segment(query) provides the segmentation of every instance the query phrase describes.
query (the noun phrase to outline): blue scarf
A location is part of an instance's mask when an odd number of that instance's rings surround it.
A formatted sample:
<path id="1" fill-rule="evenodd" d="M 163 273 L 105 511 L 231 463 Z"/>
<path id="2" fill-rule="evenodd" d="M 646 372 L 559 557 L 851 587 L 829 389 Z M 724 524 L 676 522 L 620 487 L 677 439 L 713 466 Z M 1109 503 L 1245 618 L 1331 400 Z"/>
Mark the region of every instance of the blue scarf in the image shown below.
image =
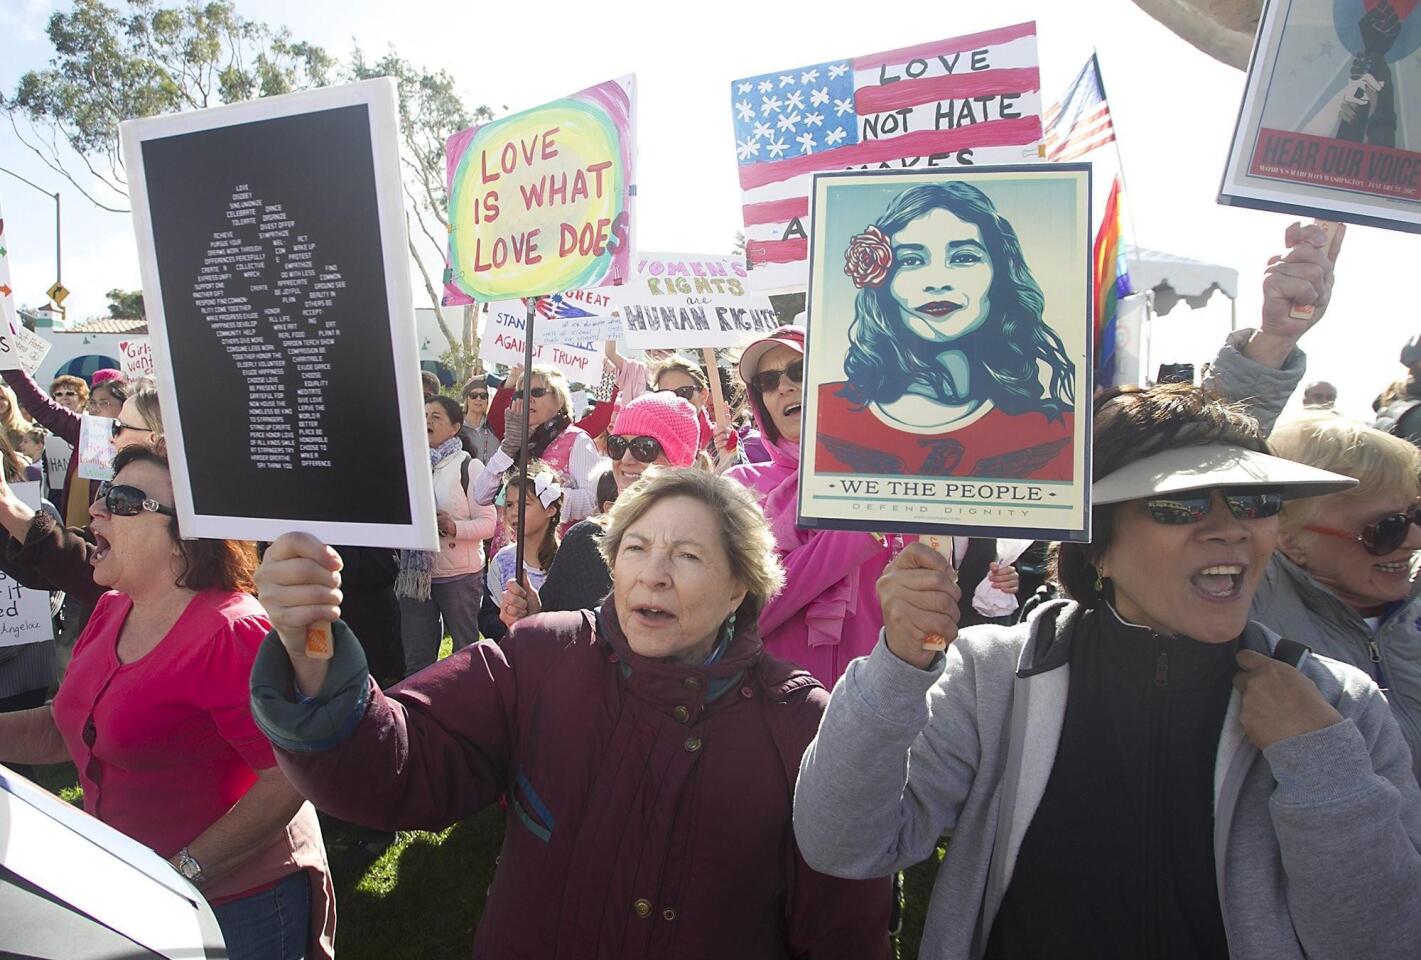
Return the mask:
<path id="1" fill-rule="evenodd" d="M 437 551 L 406 550 L 400 551 L 400 567 L 395 586 L 396 595 L 417 600 L 431 600 L 432 572 Z M 438 446 L 429 450 L 431 473 L 446 459 L 462 451 L 462 444 L 459 436 L 455 435 Z"/>

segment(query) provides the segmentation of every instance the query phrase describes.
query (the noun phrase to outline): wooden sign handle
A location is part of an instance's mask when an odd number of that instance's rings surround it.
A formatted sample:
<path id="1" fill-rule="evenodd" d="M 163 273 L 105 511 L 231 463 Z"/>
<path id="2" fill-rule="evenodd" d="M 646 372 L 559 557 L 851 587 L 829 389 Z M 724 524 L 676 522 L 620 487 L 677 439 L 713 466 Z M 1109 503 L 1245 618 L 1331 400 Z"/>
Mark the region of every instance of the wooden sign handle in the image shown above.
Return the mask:
<path id="1" fill-rule="evenodd" d="M 306 657 L 313 659 L 330 659 L 333 655 L 333 639 L 331 623 L 322 621 L 308 625 L 306 632 Z"/>
<path id="2" fill-rule="evenodd" d="M 953 578 L 957 578 L 954 557 L 953 537 L 949 535 L 935 534 L 924 534 L 919 537 L 920 541 L 941 554 L 946 558 L 953 569 Z M 938 634 L 929 634 L 922 642 L 922 649 L 937 652 L 945 651 L 948 645 L 947 639 Z"/>
<path id="3" fill-rule="evenodd" d="M 714 348 L 703 348 L 703 360 L 705 364 L 711 392 L 713 420 L 715 424 L 719 425 L 728 421 L 728 413 L 719 375 Z"/>
<path id="4" fill-rule="evenodd" d="M 1316 313 L 1316 304 L 1294 304 L 1289 313 L 1290 318 L 1300 320 L 1312 320 Z M 1338 221 L 1318 220 L 1313 221 L 1316 225 L 1322 228 L 1326 234 L 1327 245 L 1330 249 L 1340 225 Z"/>

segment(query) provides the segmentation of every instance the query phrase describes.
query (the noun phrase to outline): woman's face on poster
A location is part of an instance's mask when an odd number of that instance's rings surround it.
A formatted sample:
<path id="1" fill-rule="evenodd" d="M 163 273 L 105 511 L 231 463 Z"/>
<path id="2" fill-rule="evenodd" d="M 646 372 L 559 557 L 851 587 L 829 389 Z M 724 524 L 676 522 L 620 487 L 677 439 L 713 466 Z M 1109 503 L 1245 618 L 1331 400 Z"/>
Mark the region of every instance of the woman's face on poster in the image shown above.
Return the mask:
<path id="1" fill-rule="evenodd" d="M 890 237 L 894 258 L 894 271 L 890 283 L 890 293 L 900 308 L 904 324 L 921 339 L 945 344 L 973 332 L 985 322 L 990 312 L 989 292 L 995 271 L 979 227 L 940 207 L 910 222 Z"/>

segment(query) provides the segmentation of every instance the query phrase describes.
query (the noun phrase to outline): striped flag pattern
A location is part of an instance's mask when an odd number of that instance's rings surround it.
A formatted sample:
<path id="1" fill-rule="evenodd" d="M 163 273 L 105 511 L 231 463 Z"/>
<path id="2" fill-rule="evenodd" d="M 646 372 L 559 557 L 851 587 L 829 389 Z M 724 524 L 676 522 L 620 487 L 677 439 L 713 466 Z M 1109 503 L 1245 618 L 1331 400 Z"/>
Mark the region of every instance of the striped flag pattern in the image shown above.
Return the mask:
<path id="1" fill-rule="evenodd" d="M 1094 316 L 1096 385 L 1102 387 L 1115 386 L 1116 366 L 1116 335 L 1120 300 L 1133 293 L 1128 273 L 1125 246 L 1122 233 L 1120 204 L 1122 191 L 1121 179 L 1117 176 L 1113 182 L 1093 248 L 1094 290 Z"/>
<path id="2" fill-rule="evenodd" d="M 1092 54 L 1061 100 L 1049 108 L 1044 117 L 1046 159 L 1053 161 L 1071 161 L 1115 140 L 1114 129 L 1100 74 L 1097 58 Z"/>
<path id="3" fill-rule="evenodd" d="M 760 290 L 805 289 L 808 279 L 809 196 L 814 172 L 853 169 L 916 168 L 1038 160 L 1042 133 L 1035 23 L 1031 22 L 867 56 L 829 62 L 733 81 L 731 96 L 751 285 Z"/>

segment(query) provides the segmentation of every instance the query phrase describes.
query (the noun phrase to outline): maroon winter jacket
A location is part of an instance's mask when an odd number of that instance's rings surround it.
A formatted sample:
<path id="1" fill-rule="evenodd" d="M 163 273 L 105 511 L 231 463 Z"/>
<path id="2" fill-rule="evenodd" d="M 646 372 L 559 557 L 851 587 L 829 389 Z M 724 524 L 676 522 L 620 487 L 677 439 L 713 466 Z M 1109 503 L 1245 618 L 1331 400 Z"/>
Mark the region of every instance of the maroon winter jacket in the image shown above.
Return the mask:
<path id="1" fill-rule="evenodd" d="M 847 881 L 818 874 L 800 858 L 791 829 L 792 791 L 801 756 L 817 729 L 829 696 L 808 673 L 763 654 L 754 623 L 742 624 L 717 664 L 696 669 L 633 655 L 608 603 L 597 616 L 587 611 L 544 614 L 520 622 L 500 647 L 486 640 L 458 652 L 384 694 L 366 679 L 358 689 L 366 701 L 350 735 L 322 752 L 287 752 L 272 732 L 280 765 L 292 782 L 323 811 L 373 827 L 441 829 L 507 794 L 507 830 L 497 870 L 475 938 L 474 956 L 510 960 L 767 960 L 786 958 L 880 960 L 889 956 L 890 881 Z"/>

